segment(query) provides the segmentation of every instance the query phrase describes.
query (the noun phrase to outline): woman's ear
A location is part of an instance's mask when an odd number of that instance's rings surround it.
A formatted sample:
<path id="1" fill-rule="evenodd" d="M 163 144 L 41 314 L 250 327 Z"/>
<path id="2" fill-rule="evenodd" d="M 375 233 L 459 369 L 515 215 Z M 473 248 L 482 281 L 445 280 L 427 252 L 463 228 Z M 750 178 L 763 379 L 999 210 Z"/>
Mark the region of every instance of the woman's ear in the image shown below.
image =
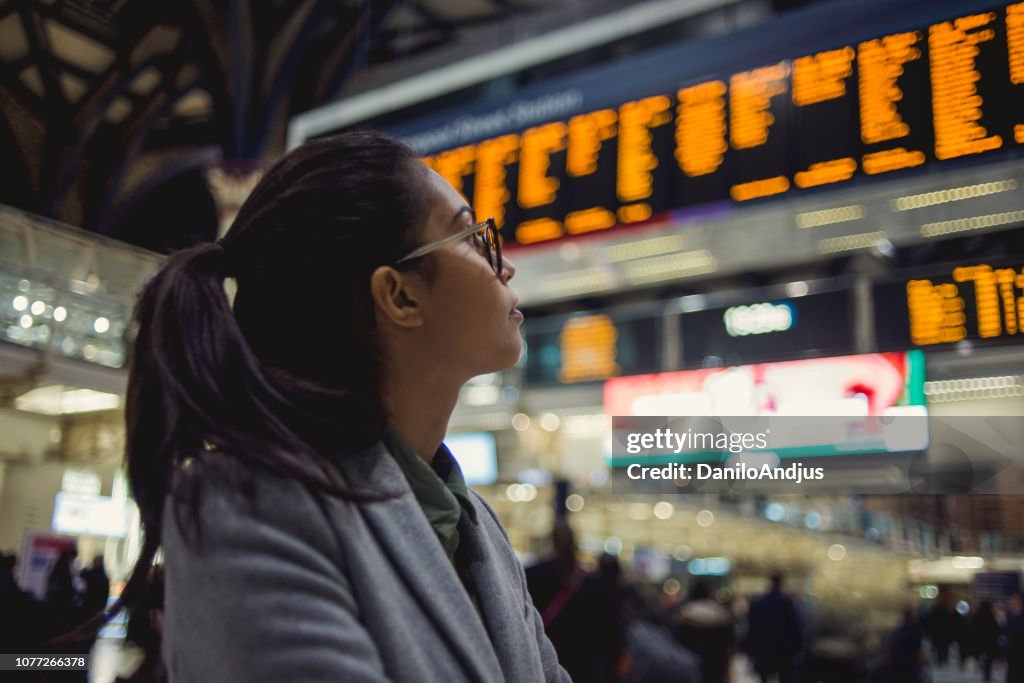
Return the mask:
<path id="1" fill-rule="evenodd" d="M 379 266 L 371 275 L 370 288 L 377 319 L 386 319 L 398 327 L 407 328 L 421 327 L 423 323 L 422 286 L 420 278 L 413 273 L 403 273 L 390 266 Z"/>

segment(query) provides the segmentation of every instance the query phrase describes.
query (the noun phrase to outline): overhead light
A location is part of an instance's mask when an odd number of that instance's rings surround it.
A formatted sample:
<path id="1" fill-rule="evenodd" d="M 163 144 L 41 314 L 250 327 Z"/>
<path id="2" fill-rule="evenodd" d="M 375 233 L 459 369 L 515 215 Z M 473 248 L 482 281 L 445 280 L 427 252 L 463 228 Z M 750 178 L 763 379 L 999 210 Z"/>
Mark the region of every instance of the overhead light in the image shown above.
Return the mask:
<path id="1" fill-rule="evenodd" d="M 952 561 L 952 566 L 957 569 L 979 569 L 983 568 L 985 563 L 983 557 L 973 556 L 955 556 Z"/>
<path id="2" fill-rule="evenodd" d="M 667 501 L 660 501 L 654 505 L 653 510 L 654 516 L 661 520 L 666 520 L 672 517 L 675 511 L 673 504 Z"/>
<path id="3" fill-rule="evenodd" d="M 521 412 L 515 414 L 512 418 L 512 426 L 517 431 L 524 431 L 529 428 L 530 422 L 529 416 Z"/>
<path id="4" fill-rule="evenodd" d="M 686 245 L 686 239 L 680 235 L 670 235 L 660 237 L 611 246 L 605 250 L 607 261 L 616 262 L 676 252 L 682 250 Z"/>
<path id="5" fill-rule="evenodd" d="M 580 494 L 572 493 L 565 500 L 565 506 L 569 511 L 576 512 L 582 510 L 585 505 L 585 499 Z"/>
<path id="6" fill-rule="evenodd" d="M 930 402 L 951 402 L 982 399 L 988 399 L 1011 398 L 1024 396 L 1024 375 L 1008 375 L 1004 376 L 966 378 L 946 380 L 925 381 L 924 392 Z"/>
<path id="7" fill-rule="evenodd" d="M 848 205 L 822 210 L 803 212 L 795 215 L 796 227 L 803 229 L 817 227 L 861 219 L 866 215 L 863 205 Z"/>
<path id="8" fill-rule="evenodd" d="M 1024 211 L 1020 210 L 948 220 L 924 224 L 920 228 L 921 235 L 925 237 L 937 237 L 952 233 L 962 232 L 1009 224 L 1024 221 Z"/>
<path id="9" fill-rule="evenodd" d="M 807 283 L 803 281 L 796 281 L 785 284 L 786 296 L 793 298 L 798 298 L 807 295 L 809 291 L 809 287 Z"/>
<path id="10" fill-rule="evenodd" d="M 1012 179 L 1004 180 L 959 187 L 900 197 L 890 201 L 890 206 L 893 211 L 904 211 L 951 202 L 965 200 L 1017 189 L 1017 182 Z"/>
<path id="11" fill-rule="evenodd" d="M 651 257 L 625 263 L 624 273 L 627 280 L 635 284 L 643 284 L 710 273 L 715 271 L 716 263 L 709 250 L 696 250 L 694 251 Z"/>
<path id="12" fill-rule="evenodd" d="M 120 407 L 121 397 L 116 394 L 59 385 L 52 385 L 31 390 L 15 398 L 15 409 L 46 415 L 61 415 L 114 409 Z"/>
<path id="13" fill-rule="evenodd" d="M 613 275 L 605 269 L 596 267 L 590 267 L 582 269 L 573 270 L 550 275 L 543 279 L 541 285 L 548 294 L 561 295 L 580 294 L 604 290 L 614 289 L 618 284 Z"/>
<path id="14" fill-rule="evenodd" d="M 555 431 L 559 429 L 561 421 L 558 415 L 549 412 L 542 415 L 540 419 L 540 426 L 546 431 Z"/>
<path id="15" fill-rule="evenodd" d="M 610 432 L 611 420 L 605 413 L 588 413 L 566 416 L 562 421 L 562 426 L 569 435 L 576 436 L 587 436 L 602 435 Z"/>
<path id="16" fill-rule="evenodd" d="M 888 240 L 888 235 L 883 231 L 874 231 L 865 233 L 823 239 L 819 241 L 819 251 L 823 254 L 851 251 L 873 247 L 881 240 Z"/>
<path id="17" fill-rule="evenodd" d="M 501 388 L 493 385 L 472 385 L 465 388 L 463 396 L 466 404 L 472 406 L 481 406 L 492 405 L 496 403 L 500 400 Z"/>

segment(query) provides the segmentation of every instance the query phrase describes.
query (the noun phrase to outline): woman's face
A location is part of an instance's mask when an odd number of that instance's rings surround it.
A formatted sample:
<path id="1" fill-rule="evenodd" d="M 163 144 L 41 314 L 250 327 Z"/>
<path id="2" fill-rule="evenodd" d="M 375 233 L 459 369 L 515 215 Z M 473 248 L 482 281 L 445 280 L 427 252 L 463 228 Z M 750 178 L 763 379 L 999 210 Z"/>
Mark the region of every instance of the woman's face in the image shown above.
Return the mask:
<path id="1" fill-rule="evenodd" d="M 435 276 L 424 296 L 423 342 L 429 345 L 440 362 L 467 373 L 467 377 L 506 369 L 516 363 L 520 357 L 522 342 L 519 332 L 523 317 L 516 307 L 519 299 L 507 284 L 516 271 L 509 259 L 504 259 L 500 279 L 472 237 L 440 247 L 432 253 Z M 424 174 L 432 208 L 422 232 L 421 243 L 428 244 L 465 229 L 487 216 L 476 217 L 464 199 L 450 184 L 434 171 L 427 169 Z"/>

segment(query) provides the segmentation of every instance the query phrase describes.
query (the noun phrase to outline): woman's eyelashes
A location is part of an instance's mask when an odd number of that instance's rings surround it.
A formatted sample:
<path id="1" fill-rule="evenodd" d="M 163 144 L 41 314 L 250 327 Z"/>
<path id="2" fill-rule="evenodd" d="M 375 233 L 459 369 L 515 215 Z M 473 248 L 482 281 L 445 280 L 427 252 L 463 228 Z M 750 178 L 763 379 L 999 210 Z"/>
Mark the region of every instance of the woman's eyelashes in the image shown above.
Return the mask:
<path id="1" fill-rule="evenodd" d="M 486 257 L 487 255 L 487 247 L 484 238 L 478 231 L 470 234 L 467 239 L 475 251 Z"/>

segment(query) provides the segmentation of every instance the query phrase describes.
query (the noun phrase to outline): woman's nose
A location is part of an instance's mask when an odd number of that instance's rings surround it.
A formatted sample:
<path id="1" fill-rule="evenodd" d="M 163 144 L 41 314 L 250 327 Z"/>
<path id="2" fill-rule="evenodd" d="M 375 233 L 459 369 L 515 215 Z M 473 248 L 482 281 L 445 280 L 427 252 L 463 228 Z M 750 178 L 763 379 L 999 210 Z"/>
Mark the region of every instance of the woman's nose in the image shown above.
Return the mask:
<path id="1" fill-rule="evenodd" d="M 502 257 L 502 267 L 501 280 L 506 283 L 514 277 L 516 269 L 513 263 L 509 259 Z"/>

